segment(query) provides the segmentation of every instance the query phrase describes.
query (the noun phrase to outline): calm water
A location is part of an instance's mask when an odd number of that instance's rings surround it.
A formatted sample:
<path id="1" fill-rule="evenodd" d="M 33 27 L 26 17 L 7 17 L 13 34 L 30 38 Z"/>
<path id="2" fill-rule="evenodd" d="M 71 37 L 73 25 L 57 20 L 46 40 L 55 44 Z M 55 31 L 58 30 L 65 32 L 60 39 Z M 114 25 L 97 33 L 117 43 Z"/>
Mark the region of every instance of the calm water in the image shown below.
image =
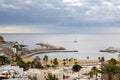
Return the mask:
<path id="1" fill-rule="evenodd" d="M 90 59 L 98 59 L 98 57 L 105 57 L 105 59 L 116 58 L 117 60 L 117 57 L 118 53 L 114 54 L 107 53 L 103 53 L 99 52 L 99 50 L 108 48 L 109 47 L 113 47 L 120 48 L 120 34 L 1 34 L 5 39 L 7 41 L 18 41 L 19 43 L 29 45 L 30 50 L 31 49 L 40 47 L 34 44 L 42 42 L 46 43 L 48 43 L 58 46 L 62 46 L 69 50 L 77 50 L 80 52 L 76 53 L 53 53 L 43 54 L 39 54 L 32 57 L 38 56 L 43 57 L 44 55 L 48 55 L 50 59 L 51 58 L 55 58 L 56 57 L 61 59 L 65 58 L 69 58 L 86 59 L 89 55 Z M 79 42 L 74 42 L 74 41 L 78 41 Z"/>

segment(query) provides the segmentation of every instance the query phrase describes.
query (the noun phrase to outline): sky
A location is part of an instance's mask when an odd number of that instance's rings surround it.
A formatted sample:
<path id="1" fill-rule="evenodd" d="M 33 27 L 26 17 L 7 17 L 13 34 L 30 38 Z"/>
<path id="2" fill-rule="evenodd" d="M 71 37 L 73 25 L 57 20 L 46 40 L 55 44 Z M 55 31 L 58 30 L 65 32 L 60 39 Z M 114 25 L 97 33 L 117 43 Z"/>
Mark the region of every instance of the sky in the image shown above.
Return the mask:
<path id="1" fill-rule="evenodd" d="M 0 33 L 120 33 L 120 0 L 0 0 Z"/>

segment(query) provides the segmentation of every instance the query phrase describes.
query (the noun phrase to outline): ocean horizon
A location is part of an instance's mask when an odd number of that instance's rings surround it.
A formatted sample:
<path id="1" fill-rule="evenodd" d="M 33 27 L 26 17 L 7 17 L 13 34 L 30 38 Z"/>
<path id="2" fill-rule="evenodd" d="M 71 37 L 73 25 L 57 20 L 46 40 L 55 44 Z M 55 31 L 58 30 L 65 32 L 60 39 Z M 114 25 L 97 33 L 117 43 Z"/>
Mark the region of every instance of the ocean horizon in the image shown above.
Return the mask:
<path id="1" fill-rule="evenodd" d="M 16 41 L 22 44 L 28 45 L 29 50 L 30 49 L 39 48 L 41 47 L 35 44 L 38 43 L 42 43 L 40 42 L 52 44 L 53 45 L 63 47 L 67 49 L 65 50 L 77 50 L 80 52 L 66 52 L 54 53 L 38 54 L 31 57 L 40 56 L 38 57 L 42 58 L 45 56 L 43 55 L 48 55 L 49 59 L 57 58 L 61 59 L 68 58 L 85 59 L 87 59 L 88 56 L 90 60 L 97 60 L 99 56 L 100 57 L 105 57 L 106 60 L 113 58 L 118 59 L 118 55 L 119 53 L 105 53 L 98 51 L 100 50 L 107 49 L 105 48 L 111 47 L 120 48 L 120 34 L 116 33 L 93 33 L 89 34 L 87 33 L 77 34 L 61 33 L 1 33 L 0 35 L 2 35 L 5 39 L 5 41 L 12 41 L 16 42 Z"/>

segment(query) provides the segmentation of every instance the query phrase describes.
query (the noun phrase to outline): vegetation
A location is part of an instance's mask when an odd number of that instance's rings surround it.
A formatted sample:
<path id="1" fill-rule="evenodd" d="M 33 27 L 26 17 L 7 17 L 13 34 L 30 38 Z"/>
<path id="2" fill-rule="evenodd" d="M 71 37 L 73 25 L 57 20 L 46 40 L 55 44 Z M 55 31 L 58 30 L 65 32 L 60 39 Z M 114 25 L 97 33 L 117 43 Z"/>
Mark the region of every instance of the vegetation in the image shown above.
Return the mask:
<path id="1" fill-rule="evenodd" d="M 4 56 L 0 56 L 0 65 L 10 64 L 10 62 L 9 58 Z"/>
<path id="2" fill-rule="evenodd" d="M 16 61 L 18 66 L 22 67 L 24 70 L 28 70 L 29 68 L 29 64 L 24 62 L 22 58 L 20 56 L 16 55 L 16 57 L 15 61 Z"/>
<path id="3" fill-rule="evenodd" d="M 99 62 L 104 63 L 105 59 L 104 57 L 98 57 L 99 61 Z"/>
<path id="4" fill-rule="evenodd" d="M 89 57 L 86 58 L 89 59 Z"/>
<path id="5" fill-rule="evenodd" d="M 55 66 L 56 68 L 58 65 L 58 61 L 56 57 L 53 62 L 53 63 Z"/>
<path id="6" fill-rule="evenodd" d="M 31 68 L 43 68 L 43 67 L 40 61 L 41 60 L 37 55 L 36 58 L 31 62 L 30 62 L 29 66 L 30 64 Z"/>
<path id="7" fill-rule="evenodd" d="M 92 67 L 91 72 L 90 73 L 93 78 L 93 74 L 94 75 L 96 76 L 96 80 L 97 80 L 97 78 L 99 70 L 98 71 L 97 67 Z"/>
<path id="8" fill-rule="evenodd" d="M 110 64 L 106 64 L 102 67 L 100 72 L 106 76 L 107 76 L 107 79 L 105 80 L 113 80 L 115 76 L 119 73 L 118 70 L 119 72 L 118 68 L 119 69 L 116 65 L 112 64 L 108 63 Z"/>
<path id="9" fill-rule="evenodd" d="M 69 61 L 69 66 L 72 60 L 70 58 Z"/>
<path id="10" fill-rule="evenodd" d="M 48 57 L 46 54 L 43 59 L 46 65 L 47 65 Z"/>
<path id="11" fill-rule="evenodd" d="M 77 64 L 77 59 L 74 59 L 74 64 Z"/>
<path id="12" fill-rule="evenodd" d="M 56 76 L 51 74 L 52 73 L 48 73 L 48 77 L 47 75 L 46 80 L 59 80 Z"/>
<path id="13" fill-rule="evenodd" d="M 72 70 L 75 72 L 81 71 L 80 70 L 82 67 L 80 65 L 76 64 L 74 66 L 73 64 Z"/>
<path id="14" fill-rule="evenodd" d="M 64 67 L 66 63 L 65 61 L 67 60 L 63 59 L 63 63 Z"/>
<path id="15" fill-rule="evenodd" d="M 117 61 L 113 58 L 109 60 L 109 64 L 117 64 Z"/>

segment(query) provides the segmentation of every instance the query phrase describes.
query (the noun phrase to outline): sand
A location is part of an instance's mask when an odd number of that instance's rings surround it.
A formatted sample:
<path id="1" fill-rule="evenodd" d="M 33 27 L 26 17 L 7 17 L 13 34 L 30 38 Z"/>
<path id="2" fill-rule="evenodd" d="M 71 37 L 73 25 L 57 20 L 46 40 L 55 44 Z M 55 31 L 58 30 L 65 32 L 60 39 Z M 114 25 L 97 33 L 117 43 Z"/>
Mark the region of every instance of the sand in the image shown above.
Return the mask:
<path id="1" fill-rule="evenodd" d="M 82 65 L 87 65 L 85 64 L 89 65 L 92 65 L 98 63 L 98 60 L 73 60 L 75 59 L 68 60 L 70 59 L 63 61 L 63 59 L 58 59 L 59 66 L 63 66 L 65 62 L 65 65 L 69 65 L 67 66 L 74 65 L 76 63 Z M 34 60 L 34 58 L 24 58 L 23 61 L 28 62 L 30 62 Z M 53 60 L 48 60 L 47 63 L 49 65 L 53 65 Z M 44 62 L 41 58 L 41 62 L 44 63 Z"/>

